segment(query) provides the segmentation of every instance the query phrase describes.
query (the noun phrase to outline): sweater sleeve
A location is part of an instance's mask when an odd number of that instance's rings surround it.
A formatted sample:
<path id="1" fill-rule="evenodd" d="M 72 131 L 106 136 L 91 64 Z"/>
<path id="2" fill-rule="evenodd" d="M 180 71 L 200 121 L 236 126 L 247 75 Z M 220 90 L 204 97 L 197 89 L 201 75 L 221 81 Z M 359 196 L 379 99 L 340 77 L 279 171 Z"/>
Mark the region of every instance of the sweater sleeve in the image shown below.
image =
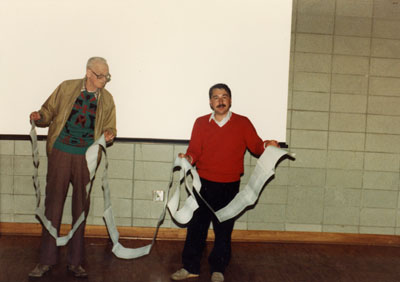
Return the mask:
<path id="1" fill-rule="evenodd" d="M 251 122 L 248 118 L 246 118 L 246 122 L 244 128 L 246 145 L 250 152 L 258 156 L 260 156 L 264 151 L 264 144 L 263 140 L 259 137 L 256 131 L 256 130 Z"/>
<path id="2" fill-rule="evenodd" d="M 192 158 L 192 164 L 195 164 L 199 158 L 202 152 L 201 130 L 201 127 L 199 119 L 197 119 L 193 127 L 191 137 L 188 148 L 186 154 L 191 156 Z"/>

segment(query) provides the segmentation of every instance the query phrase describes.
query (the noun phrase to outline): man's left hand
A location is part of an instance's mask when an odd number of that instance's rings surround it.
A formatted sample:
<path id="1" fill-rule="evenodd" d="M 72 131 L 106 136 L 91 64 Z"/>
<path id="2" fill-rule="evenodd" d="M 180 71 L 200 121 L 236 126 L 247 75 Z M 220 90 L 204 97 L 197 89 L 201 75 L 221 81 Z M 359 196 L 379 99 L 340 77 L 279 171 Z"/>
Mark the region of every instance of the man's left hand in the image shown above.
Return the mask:
<path id="1" fill-rule="evenodd" d="M 267 148 L 269 146 L 274 146 L 279 148 L 280 147 L 279 143 L 275 140 L 268 140 L 264 141 L 264 147 Z"/>
<path id="2" fill-rule="evenodd" d="M 113 131 L 107 130 L 105 132 L 104 130 L 104 134 L 106 143 L 112 142 L 115 137 L 115 135 L 111 132 Z"/>

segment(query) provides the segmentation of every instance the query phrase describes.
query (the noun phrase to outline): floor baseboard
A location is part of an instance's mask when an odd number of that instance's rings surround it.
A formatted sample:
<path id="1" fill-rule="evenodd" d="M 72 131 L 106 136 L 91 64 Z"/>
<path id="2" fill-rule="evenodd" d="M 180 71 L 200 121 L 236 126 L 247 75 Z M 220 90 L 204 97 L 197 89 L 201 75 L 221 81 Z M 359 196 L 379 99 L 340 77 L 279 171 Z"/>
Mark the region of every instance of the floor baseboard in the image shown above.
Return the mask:
<path id="1" fill-rule="evenodd" d="M 326 244 L 372 245 L 388 246 L 400 246 L 400 236 L 392 235 L 364 234 L 342 233 L 312 232 L 278 231 L 252 230 L 234 230 L 232 236 L 232 241 L 241 242 L 265 242 L 288 243 L 303 243 Z M 0 235 L 41 236 L 42 225 L 38 223 L 16 223 L 0 222 Z M 118 227 L 121 239 L 140 239 L 145 240 L 153 238 L 155 230 L 153 227 Z M 186 228 L 160 228 L 157 235 L 157 240 L 184 240 L 186 236 Z M 87 225 L 85 231 L 85 236 L 92 238 L 104 238 L 109 236 L 105 226 L 93 225 Z M 62 225 L 60 231 L 61 235 L 66 235 L 70 228 L 70 225 Z M 208 239 L 213 241 L 214 237 L 213 231 L 210 229 Z"/>

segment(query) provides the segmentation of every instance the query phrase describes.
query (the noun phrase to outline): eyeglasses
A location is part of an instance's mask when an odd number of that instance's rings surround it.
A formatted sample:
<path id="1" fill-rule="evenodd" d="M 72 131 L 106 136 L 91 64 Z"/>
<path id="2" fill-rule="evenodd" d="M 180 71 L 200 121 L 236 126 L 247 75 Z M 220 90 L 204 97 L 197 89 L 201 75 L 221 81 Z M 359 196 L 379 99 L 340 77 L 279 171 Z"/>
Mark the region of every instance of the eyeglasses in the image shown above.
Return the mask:
<path id="1" fill-rule="evenodd" d="M 105 78 L 107 83 L 108 82 L 111 80 L 111 74 L 104 75 L 100 74 L 102 75 L 99 75 L 96 73 L 91 69 L 90 70 L 97 78 L 98 79 L 100 80 L 104 78 Z"/>

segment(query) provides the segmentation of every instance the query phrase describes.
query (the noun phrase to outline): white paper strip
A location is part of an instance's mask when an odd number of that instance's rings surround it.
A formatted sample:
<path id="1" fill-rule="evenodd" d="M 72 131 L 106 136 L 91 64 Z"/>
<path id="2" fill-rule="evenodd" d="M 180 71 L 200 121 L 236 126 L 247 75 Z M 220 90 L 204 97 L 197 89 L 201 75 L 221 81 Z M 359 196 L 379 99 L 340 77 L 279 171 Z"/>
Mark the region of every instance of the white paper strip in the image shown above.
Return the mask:
<path id="1" fill-rule="evenodd" d="M 275 167 L 280 159 L 285 155 L 289 155 L 294 158 L 294 155 L 282 149 L 269 145 L 259 159 L 246 187 L 236 195 L 234 199 L 226 206 L 218 211 L 214 211 L 205 200 L 201 197 L 200 192 L 201 185 L 200 178 L 195 168 L 184 158 L 176 158 L 173 171 L 180 170 L 180 182 L 184 179 L 185 187 L 190 194 L 187 198 L 182 208 L 178 210 L 180 197 L 180 188 L 178 183 L 175 192 L 169 201 L 167 206 L 170 211 L 172 217 L 180 224 L 185 224 L 189 222 L 192 217 L 194 211 L 199 207 L 193 194 L 193 189 L 195 189 L 201 199 L 209 208 L 213 212 L 220 222 L 228 220 L 238 215 L 247 207 L 254 204 L 257 200 L 265 184 L 275 173 Z M 187 175 L 192 175 L 193 181 L 192 185 L 188 185 Z"/>
<path id="2" fill-rule="evenodd" d="M 86 201 L 89 199 L 91 186 L 96 173 L 98 162 L 99 150 L 104 151 L 105 161 L 105 166 L 102 180 L 103 184 L 104 208 L 104 214 L 103 214 L 110 237 L 113 243 L 113 252 L 118 258 L 128 259 L 137 258 L 149 254 L 150 251 L 154 243 L 160 225 L 165 216 L 166 205 L 164 205 L 164 209 L 161 215 L 151 244 L 138 248 L 124 248 L 119 242 L 119 233 L 116 227 L 114 217 L 112 212 L 110 191 L 109 189 L 107 171 L 108 173 L 108 160 L 106 152 L 106 144 L 104 136 L 103 134 L 99 139 L 94 142 L 88 149 L 86 153 L 86 159 L 90 176 L 90 181 L 86 187 L 87 197 Z M 30 135 L 32 142 L 32 147 L 34 167 L 33 180 L 36 193 L 36 204 L 37 202 L 36 214 L 40 219 L 42 224 L 56 240 L 57 246 L 61 246 L 66 245 L 82 222 L 86 219 L 84 211 L 82 213 L 77 221 L 67 235 L 59 238 L 56 228 L 52 225 L 51 221 L 47 219 L 44 213 L 44 207 L 40 205 L 40 184 L 38 178 L 39 156 L 37 141 L 37 136 L 34 123 L 32 121 L 32 125 Z"/>

